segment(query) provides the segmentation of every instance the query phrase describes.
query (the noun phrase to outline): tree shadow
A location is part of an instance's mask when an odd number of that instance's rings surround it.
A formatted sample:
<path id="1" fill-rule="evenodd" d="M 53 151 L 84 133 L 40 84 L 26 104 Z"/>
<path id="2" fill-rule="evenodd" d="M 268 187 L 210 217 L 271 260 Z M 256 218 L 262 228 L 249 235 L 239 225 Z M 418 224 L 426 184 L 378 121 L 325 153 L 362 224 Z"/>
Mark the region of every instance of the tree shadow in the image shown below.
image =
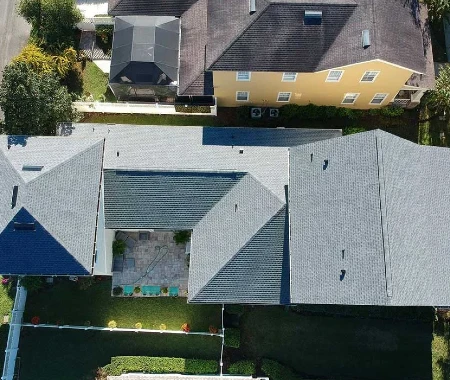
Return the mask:
<path id="1" fill-rule="evenodd" d="M 67 87 L 69 92 L 72 96 L 73 98 L 76 97 L 81 96 L 83 93 L 83 80 L 81 72 L 77 66 L 74 66 L 68 73 L 65 78 L 61 79 L 61 84 L 66 86 Z"/>

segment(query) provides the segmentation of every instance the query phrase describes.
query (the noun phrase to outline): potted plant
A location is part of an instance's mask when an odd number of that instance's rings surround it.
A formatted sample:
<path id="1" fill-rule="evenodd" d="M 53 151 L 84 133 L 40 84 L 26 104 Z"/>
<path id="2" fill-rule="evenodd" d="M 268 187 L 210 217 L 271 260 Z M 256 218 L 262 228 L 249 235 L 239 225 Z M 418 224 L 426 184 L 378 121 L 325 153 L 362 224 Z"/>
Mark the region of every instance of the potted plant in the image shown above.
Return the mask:
<path id="1" fill-rule="evenodd" d="M 139 294 L 141 292 L 141 288 L 139 286 L 135 286 L 137 287 L 134 287 L 134 292 L 135 294 Z"/>
<path id="2" fill-rule="evenodd" d="M 113 246 L 112 248 L 113 252 L 113 256 L 123 255 L 124 254 L 126 249 L 126 245 L 124 241 L 122 240 L 117 240 L 113 241 Z"/>

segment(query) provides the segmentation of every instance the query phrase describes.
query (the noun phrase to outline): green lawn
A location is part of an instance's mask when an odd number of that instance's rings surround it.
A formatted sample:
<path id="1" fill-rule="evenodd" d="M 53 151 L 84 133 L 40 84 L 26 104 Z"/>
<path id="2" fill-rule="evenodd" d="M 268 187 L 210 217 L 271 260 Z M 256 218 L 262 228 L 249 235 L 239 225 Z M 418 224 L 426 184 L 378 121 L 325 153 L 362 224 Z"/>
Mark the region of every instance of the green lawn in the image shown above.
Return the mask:
<path id="1" fill-rule="evenodd" d="M 14 301 L 15 293 L 15 289 L 13 289 L 12 284 L 8 283 L 7 285 L 0 284 L 0 317 L 3 322 L 3 316 L 10 315 L 12 310 Z M 2 371 L 4 362 L 4 352 L 6 347 L 9 330 L 9 324 L 1 324 L 0 327 L 0 371 Z M 4 278 L 0 276 L 0 281 Z"/>
<path id="2" fill-rule="evenodd" d="M 84 95 L 91 94 L 95 100 L 102 100 L 103 95 L 106 98 L 103 100 L 110 102 L 115 102 L 116 100 L 111 92 L 108 87 L 108 74 L 103 73 L 97 65 L 93 62 L 87 61 L 84 69 L 82 73 L 83 85 L 83 91 Z"/>
<path id="3" fill-rule="evenodd" d="M 450 327 L 448 322 L 444 322 L 440 321 L 435 323 L 434 333 L 432 345 L 433 353 L 432 360 L 433 358 L 433 380 L 448 380 L 450 377 Z"/>
<path id="4" fill-rule="evenodd" d="M 182 323 L 188 323 L 193 331 L 202 331 L 207 332 L 210 325 L 221 327 L 221 307 L 217 305 L 191 305 L 186 303 L 186 298 L 157 297 L 153 298 L 111 297 L 111 280 L 104 280 L 96 283 L 86 290 L 79 290 L 77 284 L 68 280 L 63 280 L 50 288 L 33 295 L 28 295 L 24 318 L 24 322 L 29 322 L 33 316 L 39 316 L 42 323 L 54 323 L 77 325 L 83 325 L 88 320 L 92 326 L 106 327 L 109 320 L 115 320 L 118 327 L 134 328 L 135 323 L 142 322 L 143 328 L 152 329 L 159 329 L 161 324 L 165 324 L 168 330 L 181 330 Z"/>
<path id="5" fill-rule="evenodd" d="M 303 315 L 277 307 L 256 307 L 247 310 L 242 319 L 241 355 L 250 358 L 259 358 L 263 357 L 275 360 L 294 369 L 301 374 L 329 378 L 400 379 L 432 379 L 432 367 L 431 346 L 433 333 L 432 322 L 398 321 L 383 319 Z"/>
<path id="6" fill-rule="evenodd" d="M 22 330 L 19 352 L 18 356 L 21 358 L 20 379 L 65 380 L 93 380 L 96 369 L 109 363 L 112 356 L 158 356 L 179 357 L 203 359 L 219 359 L 220 355 L 221 339 L 217 337 L 150 333 L 135 333 L 45 329 L 28 327 Z"/>

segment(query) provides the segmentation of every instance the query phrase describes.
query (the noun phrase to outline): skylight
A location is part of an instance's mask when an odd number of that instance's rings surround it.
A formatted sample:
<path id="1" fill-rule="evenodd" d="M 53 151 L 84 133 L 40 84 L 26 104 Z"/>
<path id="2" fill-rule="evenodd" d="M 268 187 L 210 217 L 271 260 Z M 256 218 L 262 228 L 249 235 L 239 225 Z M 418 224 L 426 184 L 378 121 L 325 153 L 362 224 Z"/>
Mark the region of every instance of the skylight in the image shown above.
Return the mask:
<path id="1" fill-rule="evenodd" d="M 305 25 L 321 25 L 322 21 L 322 11 L 317 11 L 305 11 L 304 22 Z"/>
<path id="2" fill-rule="evenodd" d="M 36 165 L 23 165 L 22 170 L 23 171 L 40 171 L 42 170 L 44 166 Z"/>
<path id="3" fill-rule="evenodd" d="M 30 223 L 28 223 L 14 222 L 14 230 L 30 231 L 34 231 L 36 228 L 35 229 L 35 224 L 34 222 Z"/>

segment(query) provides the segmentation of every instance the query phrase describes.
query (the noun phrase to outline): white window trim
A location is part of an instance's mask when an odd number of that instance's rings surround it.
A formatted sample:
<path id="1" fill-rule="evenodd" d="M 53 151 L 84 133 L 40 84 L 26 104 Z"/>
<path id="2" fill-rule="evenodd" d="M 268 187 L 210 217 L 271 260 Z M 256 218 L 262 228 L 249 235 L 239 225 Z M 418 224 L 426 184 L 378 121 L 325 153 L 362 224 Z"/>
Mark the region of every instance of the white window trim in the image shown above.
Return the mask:
<path id="1" fill-rule="evenodd" d="M 342 101 L 341 104 L 346 105 L 351 105 L 355 104 L 360 95 L 360 93 L 345 93 Z M 349 94 L 357 95 L 356 96 L 354 100 L 353 103 L 344 103 L 344 101 Z"/>
<path id="2" fill-rule="evenodd" d="M 283 72 L 282 77 L 282 82 L 296 82 L 297 76 L 298 78 L 298 73 L 295 73 L 295 78 L 293 80 L 285 79 L 285 74 L 286 74 L 290 73 L 289 74 L 292 72 Z"/>
<path id="3" fill-rule="evenodd" d="M 250 92 L 248 91 L 236 91 L 236 101 L 242 102 L 246 102 L 249 101 L 250 96 Z M 247 93 L 247 99 L 245 100 L 238 99 L 238 93 Z"/>
<path id="4" fill-rule="evenodd" d="M 326 78 L 325 82 L 334 83 L 339 83 L 342 78 L 344 74 L 344 70 L 328 70 L 327 78 Z M 332 71 L 337 71 L 341 73 L 339 79 L 337 80 L 330 80 L 329 76 Z"/>
<path id="5" fill-rule="evenodd" d="M 361 77 L 360 82 L 361 83 L 374 83 L 380 73 L 380 71 L 372 70 L 368 70 L 366 71 L 365 71 Z M 376 74 L 373 80 L 371 81 L 364 81 L 362 80 L 366 74 L 367 73 L 369 72 L 375 72 Z"/>
<path id="6" fill-rule="evenodd" d="M 375 106 L 379 106 L 383 104 L 388 97 L 390 95 L 387 93 L 376 93 L 373 97 L 369 104 L 370 105 Z M 385 96 L 381 102 L 379 103 L 373 103 L 373 101 L 377 95 L 381 95 L 381 94 L 385 95 Z"/>
<path id="7" fill-rule="evenodd" d="M 291 96 L 292 96 L 292 92 L 282 91 L 283 92 L 279 92 L 277 96 L 277 102 L 287 103 L 290 102 Z M 288 100 L 279 100 L 280 94 L 289 94 L 289 96 Z"/>
<path id="8" fill-rule="evenodd" d="M 251 81 L 251 72 L 249 71 L 237 71 L 236 74 L 236 81 Z M 239 73 L 244 73 L 244 72 L 249 74 L 248 79 L 240 79 L 239 77 Z"/>

